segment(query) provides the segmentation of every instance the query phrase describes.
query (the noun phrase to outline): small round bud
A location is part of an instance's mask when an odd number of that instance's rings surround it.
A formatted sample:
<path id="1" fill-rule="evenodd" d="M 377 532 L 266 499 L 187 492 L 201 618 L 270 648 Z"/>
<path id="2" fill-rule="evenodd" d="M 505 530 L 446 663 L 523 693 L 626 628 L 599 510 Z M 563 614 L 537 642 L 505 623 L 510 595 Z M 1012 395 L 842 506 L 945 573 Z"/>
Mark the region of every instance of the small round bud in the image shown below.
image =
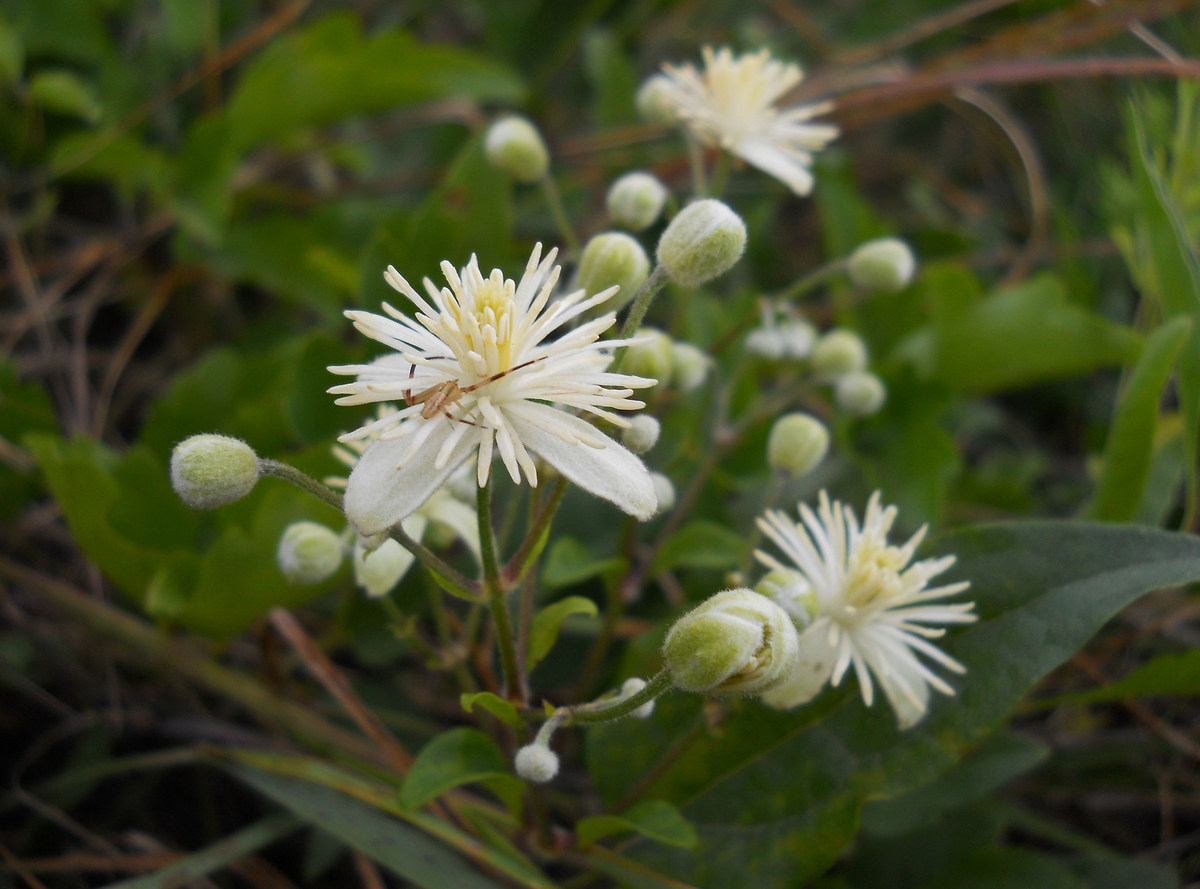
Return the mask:
<path id="1" fill-rule="evenodd" d="M 864 371 L 854 371 L 839 378 L 835 386 L 835 400 L 838 407 L 846 413 L 856 416 L 869 416 L 877 412 L 883 405 L 886 399 L 886 389 L 879 377 Z"/>
<path id="2" fill-rule="evenodd" d="M 803 475 L 811 471 L 823 460 L 829 449 L 830 437 L 828 430 L 818 419 L 803 413 L 791 413 L 777 419 L 770 430 L 767 445 L 767 463 L 773 470 L 785 472 L 793 477 Z"/>
<path id="3" fill-rule="evenodd" d="M 547 173 L 549 162 L 548 150 L 538 130 L 526 118 L 511 115 L 497 120 L 489 127 L 484 142 L 485 156 L 491 165 L 523 183 L 533 183 L 542 179 Z"/>
<path id="4" fill-rule="evenodd" d="M 647 684 L 643 679 L 634 677 L 626 680 L 623 684 L 620 691 L 620 697 L 624 699 L 629 697 L 641 691 Z M 652 715 L 654 710 L 656 701 L 652 698 L 651 700 L 632 711 L 631 715 L 636 718 L 645 719 Z"/>
<path id="5" fill-rule="evenodd" d="M 693 391 L 703 385 L 713 360 L 705 352 L 693 344 L 685 342 L 674 342 L 671 347 L 673 367 L 673 382 L 679 390 L 686 393 Z"/>
<path id="6" fill-rule="evenodd" d="M 777 361 L 783 358 L 787 351 L 787 346 L 781 331 L 776 328 L 756 328 L 747 335 L 744 345 L 746 351 L 753 355 L 768 361 Z"/>
<path id="7" fill-rule="evenodd" d="M 615 224 L 635 232 L 641 231 L 654 224 L 662 213 L 668 194 L 666 187 L 653 175 L 643 172 L 632 172 L 622 176 L 613 183 L 608 192 L 606 201 L 609 214 Z"/>
<path id="8" fill-rule="evenodd" d="M 670 629 L 664 641 L 662 657 L 678 688 L 713 695 L 758 694 L 787 677 L 794 667 L 798 653 L 798 637 L 792 620 L 780 607 L 763 596 L 748 589 L 735 589 L 718 593 L 679 619 Z"/>
<path id="9" fill-rule="evenodd" d="M 353 566 L 355 583 L 372 599 L 387 595 L 399 582 L 407 572 L 414 560 L 414 556 L 394 539 L 388 537 L 372 547 L 370 541 L 359 538 L 354 547 L 353 554 Z"/>
<path id="10" fill-rule="evenodd" d="M 257 455 L 249 445 L 239 439 L 217 434 L 202 434 L 189 437 L 175 447 L 172 453 L 170 468 L 172 486 L 179 497 L 189 506 L 196 509 L 210 509 L 239 500 L 252 490 L 260 475 Z"/>
<path id="11" fill-rule="evenodd" d="M 278 565 L 289 583 L 301 585 L 311 585 L 320 583 L 332 576 L 339 569 L 343 556 L 343 546 L 338 534 L 326 526 L 309 520 L 290 524 L 283 533 L 276 554 Z"/>
<path id="12" fill-rule="evenodd" d="M 778 331 L 783 351 L 783 357 L 793 360 L 802 360 L 810 357 L 817 339 L 817 330 L 810 322 L 794 319 L 781 324 Z"/>
<path id="13" fill-rule="evenodd" d="M 640 117 L 648 123 L 663 126 L 672 126 L 678 121 L 677 111 L 678 105 L 675 96 L 675 88 L 671 80 L 663 74 L 656 74 L 644 81 L 635 94 L 635 107 Z"/>
<path id="14" fill-rule="evenodd" d="M 657 249 L 657 258 L 673 281 L 685 287 L 696 287 L 727 272 L 740 258 L 745 249 L 747 233 L 742 219 L 724 203 L 715 199 L 701 199 L 690 204 L 676 215 L 661 236 Z"/>
<path id="15" fill-rule="evenodd" d="M 755 585 L 754 590 L 777 604 L 801 626 L 808 626 L 815 616 L 819 605 L 816 593 L 810 582 L 801 572 L 789 569 L 782 569 L 769 572 Z"/>
<path id="16" fill-rule="evenodd" d="M 641 455 L 650 451 L 657 442 L 661 432 L 661 424 L 657 419 L 647 414 L 640 414 L 630 419 L 630 426 L 622 430 L 622 442 L 635 454 Z"/>
<path id="17" fill-rule="evenodd" d="M 658 503 L 658 514 L 666 513 L 674 507 L 676 500 L 676 493 L 674 485 L 668 477 L 661 473 L 651 472 L 651 479 L 656 495 Z"/>
<path id="18" fill-rule="evenodd" d="M 650 261 L 640 243 L 630 235 L 620 232 L 607 232 L 592 237 L 584 247 L 576 273 L 575 286 L 594 294 L 618 284 L 620 288 L 617 294 L 598 308 L 603 311 L 615 311 L 630 302 L 650 273 Z"/>
<path id="19" fill-rule="evenodd" d="M 559 758 L 549 747 L 535 742 L 520 748 L 515 757 L 514 764 L 517 775 L 523 779 L 532 783 L 546 783 L 553 779 L 559 770 Z"/>
<path id="20" fill-rule="evenodd" d="M 829 627 L 822 624 L 814 624 L 799 634 L 798 655 L 795 666 L 783 681 L 762 693 L 761 700 L 766 704 L 776 709 L 791 709 L 806 703 L 816 697 L 830 678 L 835 664 L 837 649 L 829 644 Z"/>
<path id="21" fill-rule="evenodd" d="M 836 329 L 827 333 L 817 342 L 811 357 L 813 370 L 819 373 L 834 376 L 838 376 L 855 371 L 863 370 L 867 364 L 867 350 L 862 338 L 852 331 L 844 329 Z"/>
<path id="22" fill-rule="evenodd" d="M 635 336 L 642 341 L 630 346 L 621 369 L 622 373 L 632 374 L 657 380 L 660 386 L 665 386 L 671 377 L 673 365 L 672 342 L 669 336 L 654 328 L 643 327 L 638 330 Z"/>
<path id="23" fill-rule="evenodd" d="M 854 250 L 848 259 L 847 271 L 852 283 L 863 289 L 893 294 L 902 290 L 912 281 L 916 267 L 916 260 L 909 246 L 899 238 L 889 237 L 866 242 Z"/>

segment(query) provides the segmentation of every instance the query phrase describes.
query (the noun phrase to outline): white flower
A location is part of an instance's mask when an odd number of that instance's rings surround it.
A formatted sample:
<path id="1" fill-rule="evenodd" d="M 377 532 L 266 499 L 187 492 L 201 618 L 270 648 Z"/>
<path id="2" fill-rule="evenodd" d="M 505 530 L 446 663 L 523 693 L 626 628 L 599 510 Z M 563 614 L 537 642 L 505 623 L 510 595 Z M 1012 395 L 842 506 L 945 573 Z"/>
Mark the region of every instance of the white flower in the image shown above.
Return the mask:
<path id="1" fill-rule="evenodd" d="M 654 385 L 654 380 L 606 372 L 614 350 L 629 340 L 598 340 L 616 319 L 611 312 L 547 341 L 562 325 L 615 295 L 615 287 L 590 297 L 582 290 L 549 302 L 560 274 L 553 249 L 542 261 L 540 244 L 535 247 L 519 285 L 495 269 L 485 279 L 474 256 L 460 273 L 446 261 L 441 266 L 449 286 L 439 289 L 426 278 L 427 301 L 391 266 L 384 278 L 416 306 L 415 319 L 384 303 L 387 317 L 359 311 L 345 312 L 360 332 L 398 351 L 370 364 L 330 367 L 333 373 L 357 375 L 357 381 L 329 388 L 346 405 L 403 400 L 408 404 L 339 439 L 348 442 L 378 434 L 350 475 L 345 502 L 347 517 L 364 537 L 380 533 L 414 512 L 463 463 L 478 451 L 477 482 L 487 484 L 494 449 L 514 481 L 537 485 L 535 453 L 571 481 L 644 520 L 655 513 L 654 488 L 644 464 L 628 450 L 584 420 L 551 404 L 582 410 L 624 427 L 628 422 L 609 409 L 638 409 L 645 405 L 628 397 L 634 389 Z"/>
<path id="2" fill-rule="evenodd" d="M 791 699 L 786 700 L 788 681 L 768 704 L 792 707 L 813 697 L 828 678 L 836 687 L 852 665 L 865 703 L 871 706 L 877 681 L 905 729 L 917 722 L 926 712 L 931 688 L 949 696 L 955 692 L 918 654 L 954 673 L 965 672 L 964 666 L 929 641 L 946 633 L 939 625 L 975 622 L 974 603 L 933 604 L 968 588 L 969 581 L 928 588 L 928 583 L 955 563 L 954 555 L 910 563 L 927 529 L 923 527 L 901 547 L 889 545 L 886 537 L 897 515 L 895 506 L 881 508 L 879 491 L 871 496 L 861 528 L 852 509 L 830 499 L 822 490 L 817 513 L 801 504 L 799 524 L 780 511 L 770 511 L 758 522 L 760 529 L 788 556 L 790 566 L 759 550 L 755 557 L 777 572 L 799 571 L 806 582 L 793 585 L 800 595 L 778 601 L 804 627 L 801 659 L 811 673 L 802 679 L 796 676 Z"/>
<path id="3" fill-rule="evenodd" d="M 833 109 L 832 101 L 778 108 L 775 103 L 804 78 L 800 66 L 772 59 L 768 50 L 737 56 L 728 48 L 703 48 L 704 68 L 703 72 L 690 65 L 664 65 L 677 115 L 692 135 L 703 144 L 724 149 L 785 183 L 796 195 L 807 195 L 813 188 L 812 153 L 824 147 L 839 134 L 836 125 L 809 123 L 812 119 Z"/>

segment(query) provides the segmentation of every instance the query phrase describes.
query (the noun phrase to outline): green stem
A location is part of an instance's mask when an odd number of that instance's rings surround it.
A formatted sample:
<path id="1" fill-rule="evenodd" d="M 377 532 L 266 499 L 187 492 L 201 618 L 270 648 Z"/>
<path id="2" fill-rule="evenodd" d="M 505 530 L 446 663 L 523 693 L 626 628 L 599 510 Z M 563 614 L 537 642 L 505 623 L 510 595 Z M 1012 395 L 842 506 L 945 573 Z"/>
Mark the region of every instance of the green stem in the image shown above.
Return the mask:
<path id="1" fill-rule="evenodd" d="M 572 257 L 578 257 L 580 253 L 580 242 L 565 211 L 558 188 L 552 176 L 548 172 L 540 181 L 548 204 L 557 227 Z"/>
<path id="2" fill-rule="evenodd" d="M 657 264 L 635 295 L 618 337 L 624 339 L 634 335 L 640 327 L 653 299 L 668 281 L 667 272 L 661 264 Z M 610 367 L 613 372 L 618 372 L 628 351 L 629 346 L 621 346 L 614 354 L 614 358 Z"/>
<path id="3" fill-rule="evenodd" d="M 731 167 L 731 156 L 723 151 L 719 153 L 712 172 L 709 191 L 711 196 L 721 198 L 726 188 Z"/>
<path id="4" fill-rule="evenodd" d="M 531 523 L 528 533 L 518 549 L 503 570 L 501 579 L 508 584 L 515 585 L 521 581 L 544 547 L 551 522 L 567 490 L 567 480 L 560 474 L 546 500 L 541 506 Z"/>
<path id="5" fill-rule="evenodd" d="M 668 669 L 663 668 L 639 691 L 630 696 L 571 707 L 567 724 L 591 724 L 612 721 L 629 715 L 645 704 L 653 700 L 671 688 L 674 683 Z"/>
<path id="6" fill-rule="evenodd" d="M 507 589 L 501 582 L 494 535 L 491 522 L 490 478 L 488 483 L 477 488 L 477 512 L 484 576 L 484 588 L 495 625 L 502 669 L 504 690 L 509 699 L 520 700 L 524 698 L 523 684 L 517 665 L 515 633 L 507 599 Z"/>
<path id="7" fill-rule="evenodd" d="M 390 536 L 411 552 L 418 561 L 437 578 L 444 588 L 461 598 L 471 601 L 479 601 L 482 591 L 479 583 L 468 578 L 450 566 L 432 552 L 409 536 L 403 529 L 401 523 L 397 522 L 389 531 Z"/>
<path id="8" fill-rule="evenodd" d="M 276 460 L 259 458 L 258 467 L 261 474 L 281 478 L 320 499 L 340 512 L 344 512 L 344 498 L 341 493 L 321 483 L 294 467 Z"/>
<path id="9" fill-rule="evenodd" d="M 687 138 L 688 157 L 692 175 L 693 189 L 696 198 L 707 197 L 708 189 L 706 178 L 704 156 L 702 147 L 693 139 Z"/>
<path id="10" fill-rule="evenodd" d="M 801 277 L 783 290 L 774 295 L 773 299 L 780 301 L 796 299 L 806 294 L 844 269 L 848 260 L 843 257 L 830 261 Z"/>

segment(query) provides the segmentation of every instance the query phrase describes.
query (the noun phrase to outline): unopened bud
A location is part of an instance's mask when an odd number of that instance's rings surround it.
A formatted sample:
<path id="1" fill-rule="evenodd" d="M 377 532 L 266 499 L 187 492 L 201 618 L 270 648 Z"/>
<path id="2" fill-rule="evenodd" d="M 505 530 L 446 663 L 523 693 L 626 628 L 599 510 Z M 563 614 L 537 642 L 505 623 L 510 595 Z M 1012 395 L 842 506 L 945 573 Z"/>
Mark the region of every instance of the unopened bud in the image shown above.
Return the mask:
<path id="1" fill-rule="evenodd" d="M 394 539 L 388 537 L 373 548 L 369 546 L 369 542 L 359 538 L 354 547 L 353 554 L 353 566 L 355 582 L 371 599 L 387 595 L 401 580 L 413 563 L 415 557 Z"/>
<path id="2" fill-rule="evenodd" d="M 678 620 L 668 632 L 663 645 L 663 659 L 678 688 L 713 695 L 758 694 L 787 677 L 796 663 L 798 652 L 798 637 L 792 620 L 776 603 L 748 589 L 733 589 L 716 594 Z"/>
<path id="3" fill-rule="evenodd" d="M 810 357 L 817 339 L 817 330 L 810 322 L 796 319 L 783 322 L 778 330 L 785 358 L 793 360 L 802 360 Z"/>
<path id="4" fill-rule="evenodd" d="M 647 684 L 645 680 L 635 677 L 626 680 L 621 687 L 620 697 L 626 699 L 641 691 Z M 629 714 L 636 718 L 645 719 L 652 715 L 656 701 L 652 699 L 634 710 Z"/>
<path id="5" fill-rule="evenodd" d="M 553 779 L 559 770 L 559 757 L 547 746 L 536 742 L 521 747 L 515 756 L 514 765 L 516 773 L 523 779 L 532 783 L 546 783 Z"/>
<path id="6" fill-rule="evenodd" d="M 642 341 L 630 346 L 620 372 L 657 380 L 659 386 L 665 386 L 671 377 L 673 364 L 672 355 L 672 341 L 665 333 L 653 328 L 640 328 L 635 336 Z"/>
<path id="7" fill-rule="evenodd" d="M 676 90 L 671 80 L 663 74 L 657 74 L 648 78 L 639 88 L 635 96 L 635 107 L 640 117 L 648 123 L 663 126 L 673 126 L 678 120 L 677 111 L 678 105 L 675 95 Z"/>
<path id="8" fill-rule="evenodd" d="M 787 351 L 787 347 L 780 329 L 763 327 L 752 330 L 747 336 L 745 342 L 745 348 L 750 354 L 769 361 L 777 361 L 783 358 Z"/>
<path id="9" fill-rule="evenodd" d="M 640 243 L 630 235 L 620 232 L 607 232 L 592 237 L 584 247 L 576 274 L 575 286 L 584 289 L 591 295 L 615 285 L 620 287 L 618 293 L 599 307 L 604 311 L 617 310 L 631 301 L 650 273 L 650 261 Z"/>
<path id="10" fill-rule="evenodd" d="M 867 350 L 862 338 L 852 331 L 844 329 L 835 329 L 825 334 L 817 343 L 813 351 L 811 359 L 813 370 L 819 373 L 832 376 L 837 376 L 864 369 L 867 364 Z"/>
<path id="11" fill-rule="evenodd" d="M 745 248 L 747 235 L 745 225 L 739 216 L 725 204 L 715 199 L 703 199 L 694 202 L 678 213 L 663 233 L 657 248 L 657 258 L 673 281 L 685 287 L 696 287 L 726 272 L 740 259 Z"/>
<path id="12" fill-rule="evenodd" d="M 217 434 L 202 434 L 192 436 L 177 445 L 172 452 L 170 470 L 172 486 L 179 497 L 189 506 L 196 509 L 210 509 L 239 500 L 252 490 L 260 475 L 257 455 L 249 445 L 239 439 Z"/>
<path id="13" fill-rule="evenodd" d="M 668 194 L 666 187 L 653 175 L 643 172 L 631 172 L 617 179 L 609 189 L 606 201 L 609 214 L 615 224 L 635 232 L 641 231 L 654 224 L 662 213 Z"/>
<path id="14" fill-rule="evenodd" d="M 853 251 L 848 260 L 847 271 L 852 282 L 857 286 L 867 290 L 891 293 L 902 291 L 911 282 L 915 272 L 916 260 L 909 246 L 899 238 L 889 237 L 866 242 Z"/>
<path id="15" fill-rule="evenodd" d="M 835 400 L 838 407 L 845 412 L 857 416 L 870 416 L 879 411 L 886 399 L 886 389 L 879 377 L 864 371 L 857 371 L 846 374 L 838 379 L 835 388 Z"/>
<path id="16" fill-rule="evenodd" d="M 772 425 L 767 444 L 767 463 L 773 470 L 785 472 L 792 476 L 800 476 L 813 470 L 824 458 L 829 449 L 830 437 L 828 430 L 819 420 L 805 413 L 792 413 L 781 417 Z"/>
<path id="17" fill-rule="evenodd" d="M 629 427 L 625 428 L 621 433 L 623 443 L 635 454 L 642 455 L 650 451 L 657 442 L 661 432 L 661 424 L 656 418 L 644 413 L 631 418 Z"/>
<path id="18" fill-rule="evenodd" d="M 676 493 L 674 485 L 668 477 L 661 473 L 651 472 L 651 479 L 658 501 L 658 513 L 661 514 L 670 511 L 676 503 Z"/>
<path id="19" fill-rule="evenodd" d="M 488 128 L 484 143 L 485 156 L 490 164 L 522 183 L 533 183 L 542 179 L 547 173 L 549 162 L 548 150 L 538 130 L 525 118 L 513 115 L 499 119 Z"/>
<path id="20" fill-rule="evenodd" d="M 311 585 L 320 583 L 332 576 L 338 569 L 343 557 L 343 546 L 338 534 L 326 526 L 308 520 L 289 525 L 284 531 L 277 550 L 277 562 L 288 583 L 303 585 Z"/>
<path id="21" fill-rule="evenodd" d="M 687 393 L 699 388 L 704 383 L 713 360 L 701 349 L 689 342 L 673 342 L 671 349 L 673 366 L 673 382 L 680 391 Z"/>

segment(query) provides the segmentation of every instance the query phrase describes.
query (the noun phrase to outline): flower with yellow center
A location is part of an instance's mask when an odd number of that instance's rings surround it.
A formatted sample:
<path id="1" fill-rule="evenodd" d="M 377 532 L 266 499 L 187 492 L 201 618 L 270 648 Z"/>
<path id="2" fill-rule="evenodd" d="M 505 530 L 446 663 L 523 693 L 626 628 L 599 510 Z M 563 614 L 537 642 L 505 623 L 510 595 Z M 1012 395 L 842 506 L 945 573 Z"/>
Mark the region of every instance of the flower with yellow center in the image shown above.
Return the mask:
<path id="1" fill-rule="evenodd" d="M 947 604 L 938 602 L 969 587 L 967 581 L 929 588 L 929 582 L 954 564 L 954 555 L 911 562 L 927 528 L 923 527 L 899 548 L 886 540 L 897 514 L 895 506 L 881 508 L 879 491 L 871 495 L 861 528 L 852 509 L 830 499 L 822 490 L 817 513 L 801 504 L 799 524 L 780 511 L 770 511 L 757 522 L 763 533 L 777 545 L 793 564 L 787 565 L 762 550 L 755 557 L 792 583 L 776 583 L 768 593 L 801 625 L 801 665 L 791 677 L 763 698 L 778 707 L 793 707 L 814 697 L 827 680 L 838 686 L 852 665 L 865 703 L 872 705 L 876 681 L 884 692 L 904 729 L 916 723 L 926 712 L 931 688 L 950 696 L 955 692 L 918 654 L 956 674 L 966 669 L 930 641 L 945 634 L 941 625 L 975 622 L 974 602 Z"/>
<path id="2" fill-rule="evenodd" d="M 831 100 L 780 108 L 776 102 L 804 79 L 800 66 L 775 60 L 766 49 L 736 57 L 728 47 L 715 50 L 708 46 L 703 50 L 704 68 L 698 71 L 693 65 L 663 66 L 671 90 L 665 94 L 673 103 L 676 116 L 694 138 L 702 144 L 723 149 L 784 182 L 797 196 L 810 194 L 814 181 L 810 170 L 813 152 L 823 149 L 839 132 L 835 125 L 811 123 L 812 119 L 833 109 Z"/>
<path id="3" fill-rule="evenodd" d="M 330 367 L 333 373 L 357 376 L 356 381 L 329 388 L 343 405 L 403 401 L 405 405 L 340 438 L 343 443 L 378 436 L 360 457 L 348 481 L 344 509 L 353 526 L 365 537 L 380 533 L 414 512 L 461 465 L 478 452 L 476 475 L 479 486 L 487 485 L 494 451 L 515 483 L 538 484 L 535 454 L 571 481 L 641 519 L 652 517 L 656 506 L 653 482 L 641 461 L 619 443 L 570 411 L 579 410 L 625 427 L 629 423 L 613 410 L 639 409 L 645 404 L 629 398 L 634 389 L 653 385 L 655 380 L 607 372 L 614 350 L 630 340 L 599 340 L 616 319 L 612 311 L 549 340 L 562 326 L 615 295 L 616 286 L 589 297 L 583 289 L 549 302 L 560 273 L 553 249 L 543 260 L 540 243 L 535 248 L 518 285 L 497 269 L 484 278 L 474 255 L 461 273 L 446 261 L 440 266 L 449 286 L 440 288 L 426 278 L 427 301 L 391 266 L 384 278 L 416 306 L 413 318 L 384 303 L 388 317 L 360 311 L 347 311 L 357 330 L 397 351 L 370 364 Z"/>

